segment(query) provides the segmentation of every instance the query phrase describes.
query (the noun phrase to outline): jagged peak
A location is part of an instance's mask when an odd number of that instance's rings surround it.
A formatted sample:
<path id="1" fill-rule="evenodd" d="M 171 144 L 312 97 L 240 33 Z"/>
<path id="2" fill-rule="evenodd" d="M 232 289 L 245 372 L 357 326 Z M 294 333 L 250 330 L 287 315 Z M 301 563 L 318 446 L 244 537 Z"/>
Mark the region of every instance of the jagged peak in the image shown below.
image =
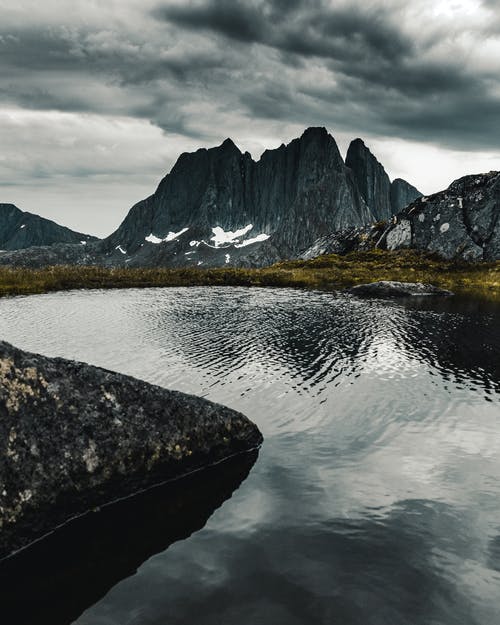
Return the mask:
<path id="1" fill-rule="evenodd" d="M 300 140 L 315 138 L 322 139 L 329 137 L 333 139 L 325 127 L 309 127 L 305 129 L 300 138 Z"/>
<path id="2" fill-rule="evenodd" d="M 238 147 L 230 137 L 228 137 L 223 141 L 219 147 L 221 149 L 237 151 L 238 153 L 242 153 L 241 152 Z"/>
<path id="3" fill-rule="evenodd" d="M 349 146 L 346 157 L 346 162 L 350 155 L 363 153 L 368 155 L 378 163 L 379 163 L 377 158 L 366 144 L 363 139 L 359 138 L 352 140 Z"/>

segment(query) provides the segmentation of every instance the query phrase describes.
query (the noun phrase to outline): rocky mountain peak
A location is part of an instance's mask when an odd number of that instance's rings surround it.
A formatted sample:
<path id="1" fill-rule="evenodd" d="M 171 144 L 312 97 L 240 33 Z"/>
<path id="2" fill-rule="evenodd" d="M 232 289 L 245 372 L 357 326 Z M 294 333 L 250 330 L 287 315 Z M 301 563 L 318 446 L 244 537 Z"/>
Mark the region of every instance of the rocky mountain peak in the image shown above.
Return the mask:
<path id="1" fill-rule="evenodd" d="M 375 216 L 376 220 L 386 220 L 390 218 L 392 214 L 390 195 L 391 182 L 384 168 L 379 162 L 362 140 L 358 138 L 351 142 L 346 157 L 346 166 L 352 170 L 358 187 L 363 198 Z"/>
<path id="2" fill-rule="evenodd" d="M 14 204 L 0 204 L 0 250 L 14 250 L 23 249 L 34 246 L 48 246 L 58 243 L 72 243 L 85 244 L 97 238 L 73 231 L 68 228 L 59 225 L 52 221 L 31 213 L 22 211 Z"/>
<path id="3" fill-rule="evenodd" d="M 215 149 L 219 149 L 221 150 L 237 152 L 239 154 L 241 154 L 241 151 L 231 138 L 227 137 L 222 143 L 219 147 L 220 148 L 212 148 Z"/>

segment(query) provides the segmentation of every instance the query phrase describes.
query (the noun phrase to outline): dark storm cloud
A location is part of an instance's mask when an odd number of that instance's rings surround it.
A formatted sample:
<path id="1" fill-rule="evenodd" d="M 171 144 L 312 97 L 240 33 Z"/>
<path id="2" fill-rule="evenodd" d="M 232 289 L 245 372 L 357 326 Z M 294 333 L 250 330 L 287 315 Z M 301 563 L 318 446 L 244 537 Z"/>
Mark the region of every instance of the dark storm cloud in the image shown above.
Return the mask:
<path id="1" fill-rule="evenodd" d="M 186 28 L 198 30 L 209 30 L 244 43 L 261 43 L 299 55 L 310 55 L 335 58 L 359 58 L 371 54 L 390 59 L 410 52 L 413 46 L 390 22 L 391 11 L 384 7 L 372 8 L 368 5 L 362 8 L 350 7 L 335 8 L 328 4 L 313 0 L 297 0 L 289 3 L 271 0 L 253 3 L 240 0 L 213 0 L 202 3 L 168 6 L 153 12 L 159 18 Z"/>
<path id="2" fill-rule="evenodd" d="M 309 100 L 319 98 L 326 107 L 329 101 L 337 109 L 339 97 L 348 94 L 345 105 L 360 112 L 364 110 L 371 124 L 369 132 L 388 131 L 400 136 L 440 142 L 456 147 L 472 147 L 497 146 L 497 138 L 491 131 L 491 124 L 500 125 L 500 103 L 497 79 L 493 81 L 487 69 L 479 72 L 469 58 L 473 46 L 479 45 L 491 23 L 480 28 L 465 21 L 460 27 L 425 18 L 418 24 L 418 13 L 405 22 L 408 4 L 397 0 L 391 2 L 335 3 L 318 0 L 277 1 L 207 0 L 165 6 L 154 11 L 155 17 L 190 32 L 205 32 L 209 37 L 231 40 L 246 50 L 250 59 L 257 44 L 278 51 L 283 65 L 307 71 L 312 58 L 322 62 L 336 79 L 331 101 L 326 94 L 333 90 L 323 84 L 303 87 L 285 79 L 277 71 L 271 79 L 259 78 L 249 92 L 242 83 L 240 101 L 251 115 L 311 124 L 317 104 Z M 347 127 L 362 126 L 352 110 L 350 124 L 348 110 L 332 117 L 326 109 L 323 116 L 325 124 L 341 119 Z M 464 34 L 469 34 L 469 41 L 459 43 Z M 498 12 L 494 2 L 485 2 Z M 442 54 L 442 48 L 448 48 L 448 54 Z M 309 98 L 300 98 L 297 91 Z"/>
<path id="3" fill-rule="evenodd" d="M 70 12 L 61 19 L 56 2 L 47 4 L 48 18 L 41 27 L 35 19 L 0 24 L 0 101 L 26 108 L 131 116 L 150 120 L 165 130 L 202 140 L 225 135 L 226 119 L 237 128 L 236 116 L 248 120 L 298 125 L 323 124 L 347 132 L 391 135 L 477 150 L 498 145 L 492 127 L 500 126 L 500 37 L 494 33 L 500 14 L 496 0 L 483 0 L 483 7 L 491 12 L 483 21 L 458 13 L 454 19 L 433 14 L 433 9 L 443 1 L 420 0 L 411 4 L 403 0 L 328 1 L 324 0 L 222 0 L 172 1 L 157 5 L 126 0 L 116 15 L 111 12 L 105 21 L 86 19 Z M 486 62 L 479 52 L 487 45 L 493 47 Z"/>

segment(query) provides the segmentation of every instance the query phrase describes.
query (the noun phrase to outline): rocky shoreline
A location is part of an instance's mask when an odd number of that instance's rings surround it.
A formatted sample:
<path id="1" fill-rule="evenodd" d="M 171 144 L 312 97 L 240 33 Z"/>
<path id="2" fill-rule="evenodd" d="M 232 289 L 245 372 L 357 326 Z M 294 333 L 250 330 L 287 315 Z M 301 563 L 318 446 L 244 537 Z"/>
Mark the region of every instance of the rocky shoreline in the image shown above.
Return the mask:
<path id="1" fill-rule="evenodd" d="M 0 559 L 23 547 L 70 519 L 111 501 L 128 496 L 152 485 L 185 475 L 233 456 L 259 447 L 263 439 L 257 427 L 243 415 L 228 408 L 197 397 L 151 385 L 130 377 L 81 363 L 24 352 L 5 342 L 0 343 Z"/>

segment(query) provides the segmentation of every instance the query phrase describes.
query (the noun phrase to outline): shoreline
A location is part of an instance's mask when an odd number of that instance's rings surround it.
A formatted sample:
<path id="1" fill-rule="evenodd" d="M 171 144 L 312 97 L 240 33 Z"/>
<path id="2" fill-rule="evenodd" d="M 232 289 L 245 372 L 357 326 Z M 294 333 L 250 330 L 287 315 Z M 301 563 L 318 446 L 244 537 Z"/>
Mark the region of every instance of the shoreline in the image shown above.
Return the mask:
<path id="1" fill-rule="evenodd" d="M 54 266 L 37 269 L 5 266 L 0 268 L 0 297 L 36 294 L 77 289 L 97 289 L 208 286 L 286 287 L 332 290 L 341 289 L 359 284 L 383 280 L 429 283 L 452 291 L 459 295 L 470 296 L 491 301 L 500 301 L 500 261 L 471 263 L 444 260 L 410 250 L 391 252 L 377 250 L 366 252 L 354 252 L 344 256 L 332 255 L 320 256 L 311 260 L 299 260 L 283 261 L 271 266 L 262 268 L 238 268 L 234 267 L 208 268 L 108 268 L 100 266 Z"/>

